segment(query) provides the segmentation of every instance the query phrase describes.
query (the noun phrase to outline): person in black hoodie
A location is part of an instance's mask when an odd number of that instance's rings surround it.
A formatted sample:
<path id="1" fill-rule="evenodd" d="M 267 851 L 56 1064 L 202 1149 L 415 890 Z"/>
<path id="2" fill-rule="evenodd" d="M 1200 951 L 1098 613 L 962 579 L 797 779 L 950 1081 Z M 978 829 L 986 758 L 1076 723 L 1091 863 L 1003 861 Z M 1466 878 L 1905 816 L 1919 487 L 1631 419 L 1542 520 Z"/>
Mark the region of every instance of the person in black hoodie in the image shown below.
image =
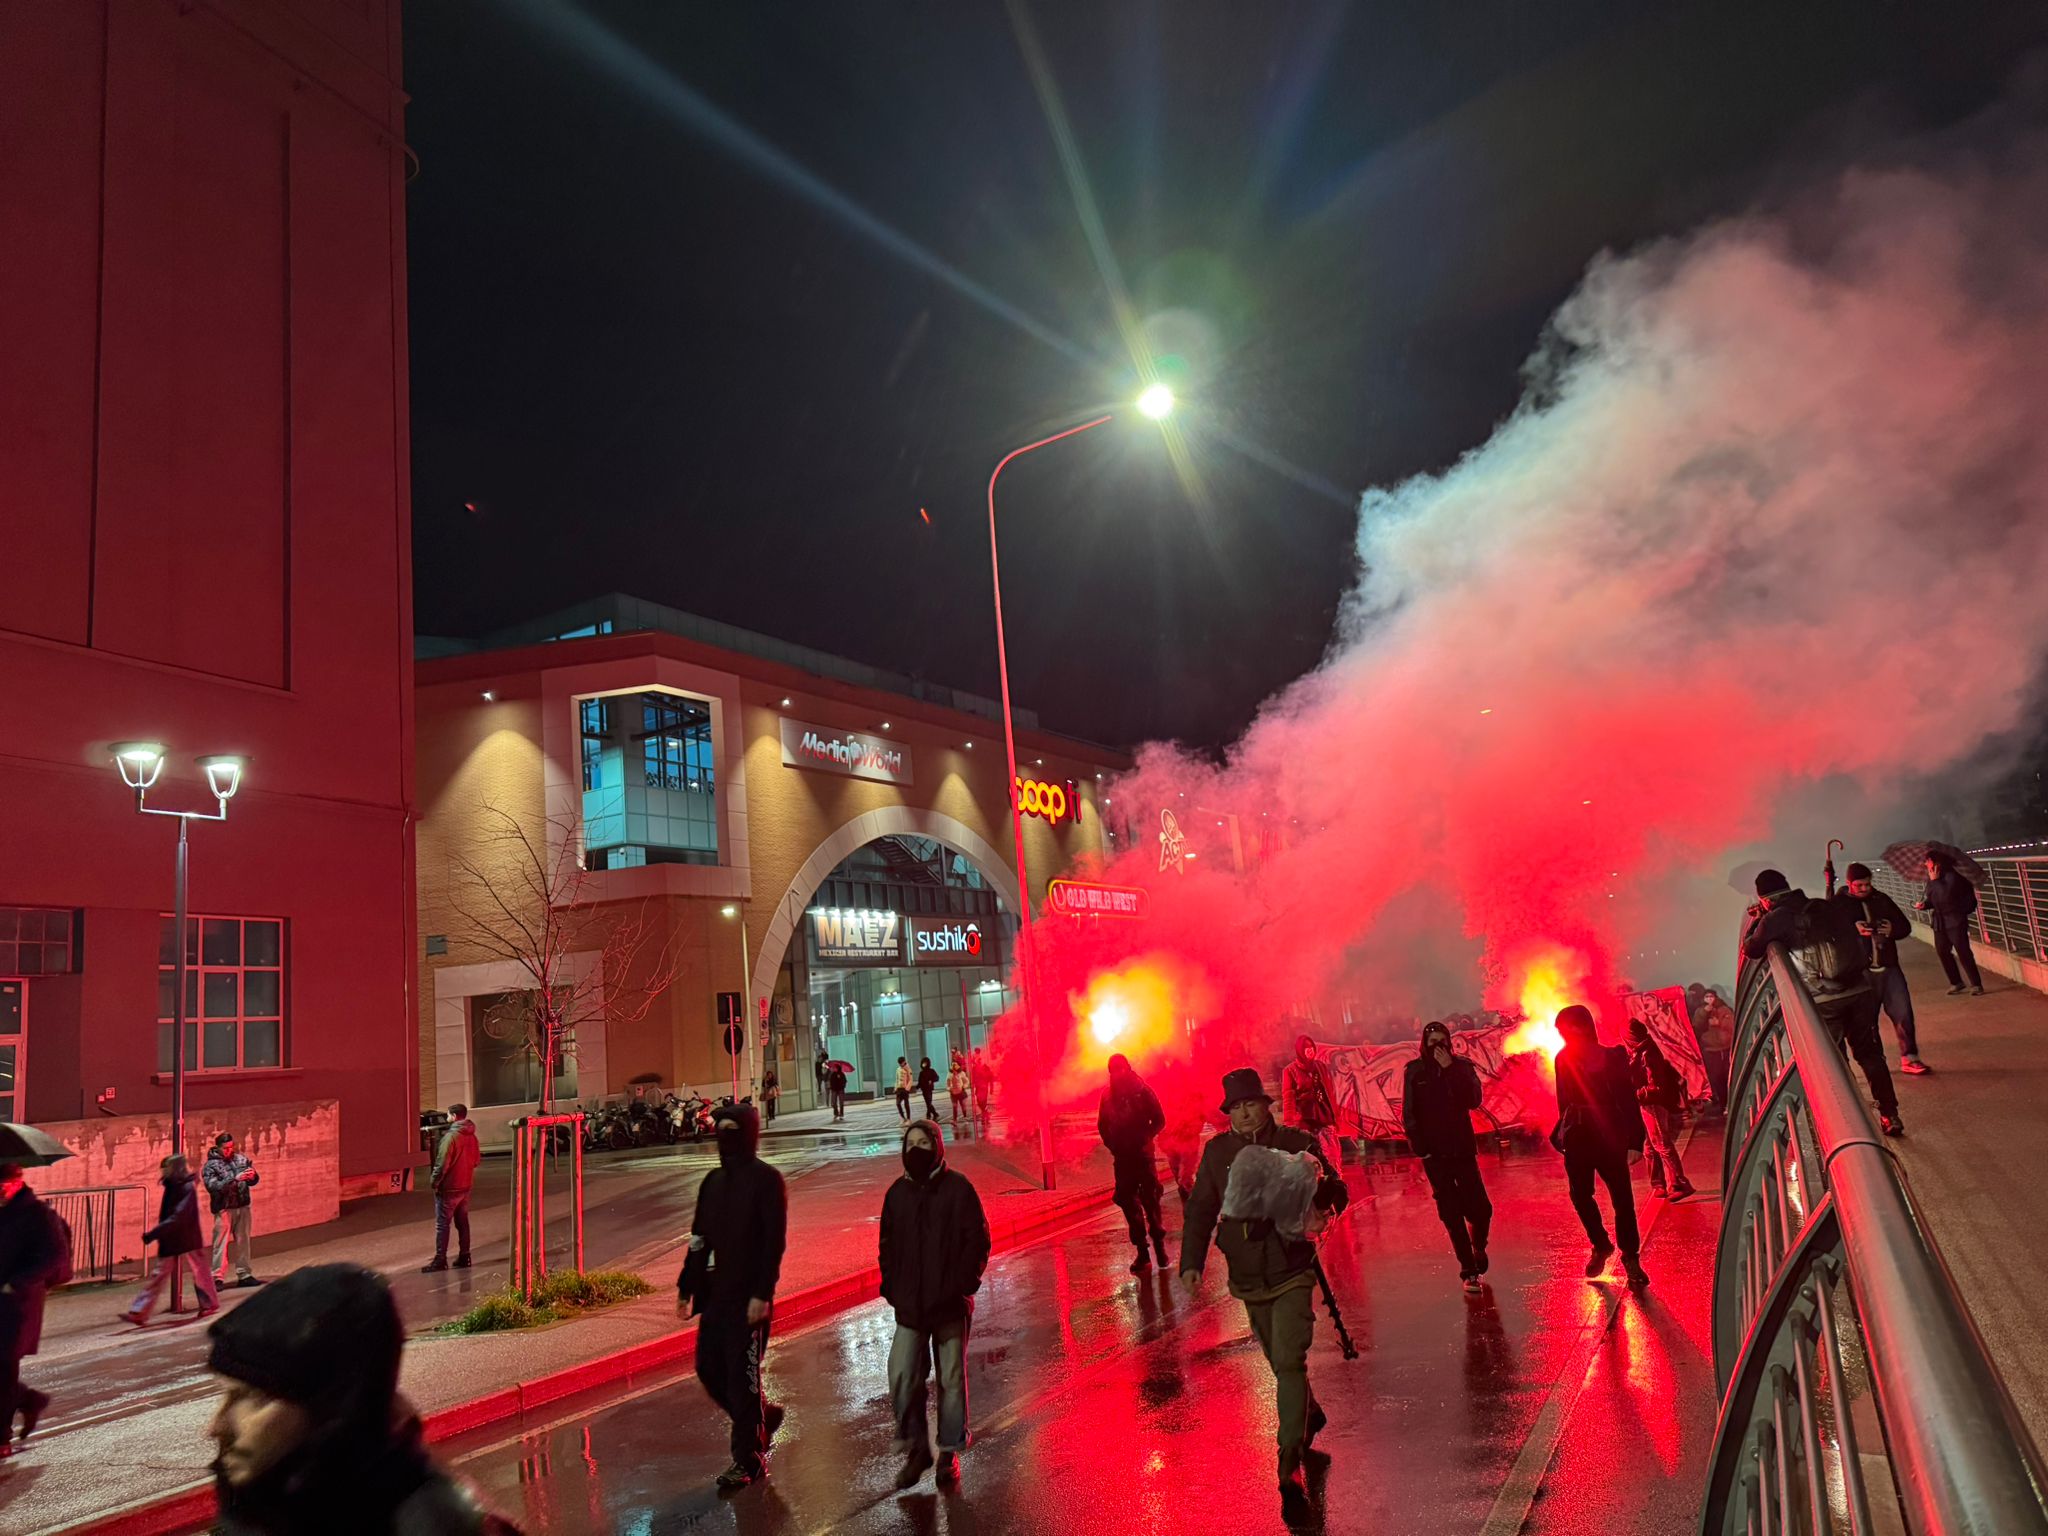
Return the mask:
<path id="1" fill-rule="evenodd" d="M 1121 1053 L 1108 1059 L 1109 1084 L 1101 1099 L 1098 1114 L 1098 1134 L 1113 1156 L 1114 1202 L 1125 1216 L 1137 1257 L 1129 1267 L 1134 1274 L 1151 1270 L 1154 1250 L 1162 1269 L 1169 1263 L 1161 1213 L 1162 1185 L 1158 1175 L 1155 1140 L 1166 1124 L 1158 1098 Z"/>
<path id="2" fill-rule="evenodd" d="M 1652 1036 L 1647 1022 L 1637 1017 L 1628 1024 L 1628 1052 L 1633 1090 L 1644 1126 L 1652 1197 L 1682 1199 L 1694 1193 L 1694 1187 L 1685 1175 L 1676 1142 L 1679 1115 L 1684 1103 L 1683 1079 Z"/>
<path id="3" fill-rule="evenodd" d="M 943 1137 L 938 1122 L 926 1118 L 904 1127 L 902 1151 L 905 1172 L 886 1192 L 880 1223 L 879 1256 L 882 1295 L 895 1311 L 896 1326 L 887 1370 L 899 1446 L 906 1458 L 895 1484 L 900 1490 L 915 1486 L 933 1462 L 927 1417 L 927 1382 L 935 1364 L 939 1383 L 937 1481 L 948 1484 L 959 1478 L 958 1456 L 967 1444 L 968 1404 L 966 1353 L 973 1308 L 991 1250 L 991 1233 L 977 1192 L 967 1177 L 945 1166 Z"/>
<path id="4" fill-rule="evenodd" d="M 1452 1053 L 1450 1029 L 1440 1021 L 1431 1021 L 1422 1029 L 1420 1054 L 1405 1065 L 1402 1107 L 1403 1128 L 1410 1148 L 1421 1160 L 1441 1220 L 1450 1237 L 1466 1292 L 1477 1294 L 1489 1265 L 1487 1249 L 1492 1208 L 1479 1171 L 1471 1114 L 1481 1106 L 1482 1086 L 1472 1062 Z"/>
<path id="5" fill-rule="evenodd" d="M 208 1365 L 226 1384 L 209 1431 L 218 1448 L 213 1467 L 219 1514 L 214 1536 L 518 1536 L 517 1528 L 484 1510 L 472 1491 L 436 1466 L 425 1450 L 419 1418 L 396 1392 L 405 1331 L 386 1281 L 360 1265 L 326 1264 L 296 1270 L 211 1325 Z"/>
<path id="6" fill-rule="evenodd" d="M 22 1419 L 21 1440 L 26 1443 L 51 1400 L 48 1395 L 20 1383 L 19 1374 L 22 1357 L 38 1352 L 48 1283 L 63 1272 L 70 1256 L 61 1251 L 58 1227 L 52 1213 L 26 1184 L 20 1165 L 0 1164 L 0 1459 L 13 1453 L 13 1428 L 17 1411 Z"/>
<path id="7" fill-rule="evenodd" d="M 1875 888 L 1870 867 L 1859 862 L 1847 865 L 1844 900 L 1856 914 L 1858 933 L 1868 941 L 1870 977 L 1878 993 L 1881 1012 L 1890 1019 L 1899 1047 L 1902 1070 L 1911 1075 L 1925 1075 L 1929 1070 L 1918 1054 L 1915 1016 L 1909 985 L 1898 955 L 1898 939 L 1911 933 L 1911 921 L 1889 896 Z"/>
<path id="8" fill-rule="evenodd" d="M 921 1063 L 916 1079 L 916 1085 L 922 1095 L 926 1112 L 926 1118 L 935 1122 L 937 1117 L 933 1096 L 940 1078 L 929 1057 L 921 1058 Z"/>
<path id="9" fill-rule="evenodd" d="M 1924 897 L 1915 907 L 1930 914 L 1936 953 L 1950 982 L 1949 994 L 1983 995 L 1984 987 L 1971 944 L 1970 919 L 1979 906 L 1973 885 L 1955 869 L 1952 856 L 1939 850 L 1930 850 L 1925 861 L 1927 880 Z"/>
<path id="10" fill-rule="evenodd" d="M 218 1310 L 218 1300 L 199 1214 L 196 1179 L 182 1153 L 166 1157 L 160 1166 L 161 1197 L 157 1224 L 143 1233 L 143 1242 L 157 1244 L 157 1256 L 143 1287 L 121 1316 L 140 1326 L 146 1324 L 166 1283 L 182 1264 L 190 1267 L 198 1299 L 198 1315 L 202 1318 Z"/>
<path id="11" fill-rule="evenodd" d="M 693 1304 L 698 1320 L 695 1371 L 710 1396 L 730 1418 L 732 1463 L 716 1480 L 723 1492 L 743 1488 L 766 1473 L 766 1453 L 784 1417 L 781 1406 L 766 1403 L 762 1369 L 787 1235 L 787 1199 L 782 1175 L 758 1157 L 759 1118 L 750 1104 L 722 1104 L 716 1112 L 715 1130 L 720 1166 L 706 1174 L 697 1194 L 688 1256 L 678 1279 L 678 1312 L 685 1316 Z"/>
<path id="12" fill-rule="evenodd" d="M 1634 1095 L 1627 1052 L 1599 1044 L 1595 1019 L 1587 1006 L 1575 1004 L 1560 1010 L 1555 1023 L 1565 1042 L 1554 1061 L 1559 1117 L 1550 1139 L 1564 1157 L 1570 1198 L 1593 1248 L 1584 1271 L 1588 1278 L 1598 1277 L 1619 1245 L 1629 1286 L 1639 1289 L 1650 1283 L 1639 1258 L 1640 1238 L 1631 1183 L 1631 1167 L 1639 1160 L 1646 1133 Z M 1594 1196 L 1595 1177 L 1606 1186 L 1613 1212 L 1614 1240 L 1610 1239 Z"/>

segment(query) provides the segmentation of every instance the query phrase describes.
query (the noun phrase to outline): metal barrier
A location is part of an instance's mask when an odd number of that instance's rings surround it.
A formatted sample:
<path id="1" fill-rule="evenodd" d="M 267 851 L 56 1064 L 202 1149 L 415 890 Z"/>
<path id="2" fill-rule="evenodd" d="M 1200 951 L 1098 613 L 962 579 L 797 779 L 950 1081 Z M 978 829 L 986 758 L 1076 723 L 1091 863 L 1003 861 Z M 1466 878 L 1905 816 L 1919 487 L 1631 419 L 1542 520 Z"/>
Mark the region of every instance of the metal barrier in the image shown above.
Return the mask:
<path id="1" fill-rule="evenodd" d="M 110 1282 L 115 1278 L 115 1215 L 117 1199 L 122 1193 L 141 1192 L 137 1186 L 91 1186 L 48 1191 L 39 1197 L 64 1218 L 71 1231 L 72 1245 L 73 1284 L 94 1280 Z"/>
<path id="2" fill-rule="evenodd" d="M 1737 985 L 1737 1029 L 1724 1166 L 1724 1207 L 1713 1284 L 1713 1349 L 1722 1402 L 1700 1527 L 1703 1536 L 1810 1536 L 1838 1532 L 1868 1536 L 1902 1527 L 1914 1536 L 2048 1536 L 2048 1475 L 1918 1214 L 1893 1153 L 1878 1133 L 1844 1058 L 1782 946 L 1773 946 L 1767 962 L 1745 964 Z"/>
<path id="3" fill-rule="evenodd" d="M 2048 856 L 1974 856 L 1989 878 L 1979 888 L 1975 942 L 2035 961 L 2048 962 L 2048 946 L 2043 943 L 2043 926 L 2048 923 Z M 1876 887 L 1892 897 L 1914 922 L 1927 927 L 1927 916 L 1912 909 L 1924 894 L 1925 881 L 1904 878 L 1878 858 L 1868 861 Z"/>

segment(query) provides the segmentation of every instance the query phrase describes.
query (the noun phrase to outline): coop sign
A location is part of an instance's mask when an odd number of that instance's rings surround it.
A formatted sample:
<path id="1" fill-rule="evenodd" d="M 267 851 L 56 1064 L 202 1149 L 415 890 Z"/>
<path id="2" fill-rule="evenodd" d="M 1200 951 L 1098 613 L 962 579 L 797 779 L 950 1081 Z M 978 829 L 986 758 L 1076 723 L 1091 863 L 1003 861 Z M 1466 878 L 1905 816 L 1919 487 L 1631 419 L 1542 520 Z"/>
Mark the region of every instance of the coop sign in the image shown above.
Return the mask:
<path id="1" fill-rule="evenodd" d="M 1077 788 L 1072 780 L 1064 784 L 1019 778 L 1013 780 L 1013 796 L 1024 814 L 1038 817 L 1053 825 L 1078 819 L 1080 811 L 1080 800 Z"/>
<path id="2" fill-rule="evenodd" d="M 890 784 L 909 785 L 913 781 L 910 749 L 886 737 L 833 729 L 786 718 L 779 718 L 782 764 Z"/>
<path id="3" fill-rule="evenodd" d="M 900 914 L 891 911 L 864 909 L 814 908 L 809 910 L 815 959 L 826 962 L 899 963 L 903 959 L 902 938 L 903 921 Z"/>

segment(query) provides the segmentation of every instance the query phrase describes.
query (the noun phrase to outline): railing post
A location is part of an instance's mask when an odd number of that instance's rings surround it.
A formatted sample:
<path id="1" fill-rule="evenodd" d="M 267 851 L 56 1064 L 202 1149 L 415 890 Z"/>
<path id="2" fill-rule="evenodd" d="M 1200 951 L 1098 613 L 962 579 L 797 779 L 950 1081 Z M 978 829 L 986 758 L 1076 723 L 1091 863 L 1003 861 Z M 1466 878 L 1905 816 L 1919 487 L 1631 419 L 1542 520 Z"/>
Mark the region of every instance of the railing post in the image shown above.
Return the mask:
<path id="1" fill-rule="evenodd" d="M 2031 886 L 2027 879 L 2027 868 L 2024 863 L 2015 861 L 2014 870 L 2022 898 L 2023 909 L 2027 925 L 2030 946 L 2037 961 L 2048 961 L 2048 953 L 2043 950 L 2039 921 Z"/>

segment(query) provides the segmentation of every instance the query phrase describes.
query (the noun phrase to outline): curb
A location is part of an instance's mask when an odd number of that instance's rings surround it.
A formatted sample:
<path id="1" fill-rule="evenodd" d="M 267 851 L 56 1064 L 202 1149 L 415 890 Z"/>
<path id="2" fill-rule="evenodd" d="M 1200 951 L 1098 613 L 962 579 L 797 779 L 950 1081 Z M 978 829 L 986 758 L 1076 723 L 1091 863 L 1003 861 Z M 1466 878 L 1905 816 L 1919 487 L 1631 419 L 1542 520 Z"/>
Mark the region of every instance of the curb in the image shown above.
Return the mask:
<path id="1" fill-rule="evenodd" d="M 423 1433 L 428 1444 L 437 1444 L 579 1393 L 671 1368 L 693 1357 L 697 1327 L 691 1322 L 670 1333 L 422 1416 Z M 153 1497 L 89 1520 L 51 1529 L 45 1536 L 177 1536 L 209 1522 L 217 1512 L 211 1483 Z M 878 1298 L 879 1266 L 872 1266 L 778 1297 L 774 1315 L 777 1325 L 813 1321 Z M 991 1220 L 991 1258 L 1110 1205 L 1112 1185 L 1104 1184 L 1084 1189 L 1023 1217 Z"/>

